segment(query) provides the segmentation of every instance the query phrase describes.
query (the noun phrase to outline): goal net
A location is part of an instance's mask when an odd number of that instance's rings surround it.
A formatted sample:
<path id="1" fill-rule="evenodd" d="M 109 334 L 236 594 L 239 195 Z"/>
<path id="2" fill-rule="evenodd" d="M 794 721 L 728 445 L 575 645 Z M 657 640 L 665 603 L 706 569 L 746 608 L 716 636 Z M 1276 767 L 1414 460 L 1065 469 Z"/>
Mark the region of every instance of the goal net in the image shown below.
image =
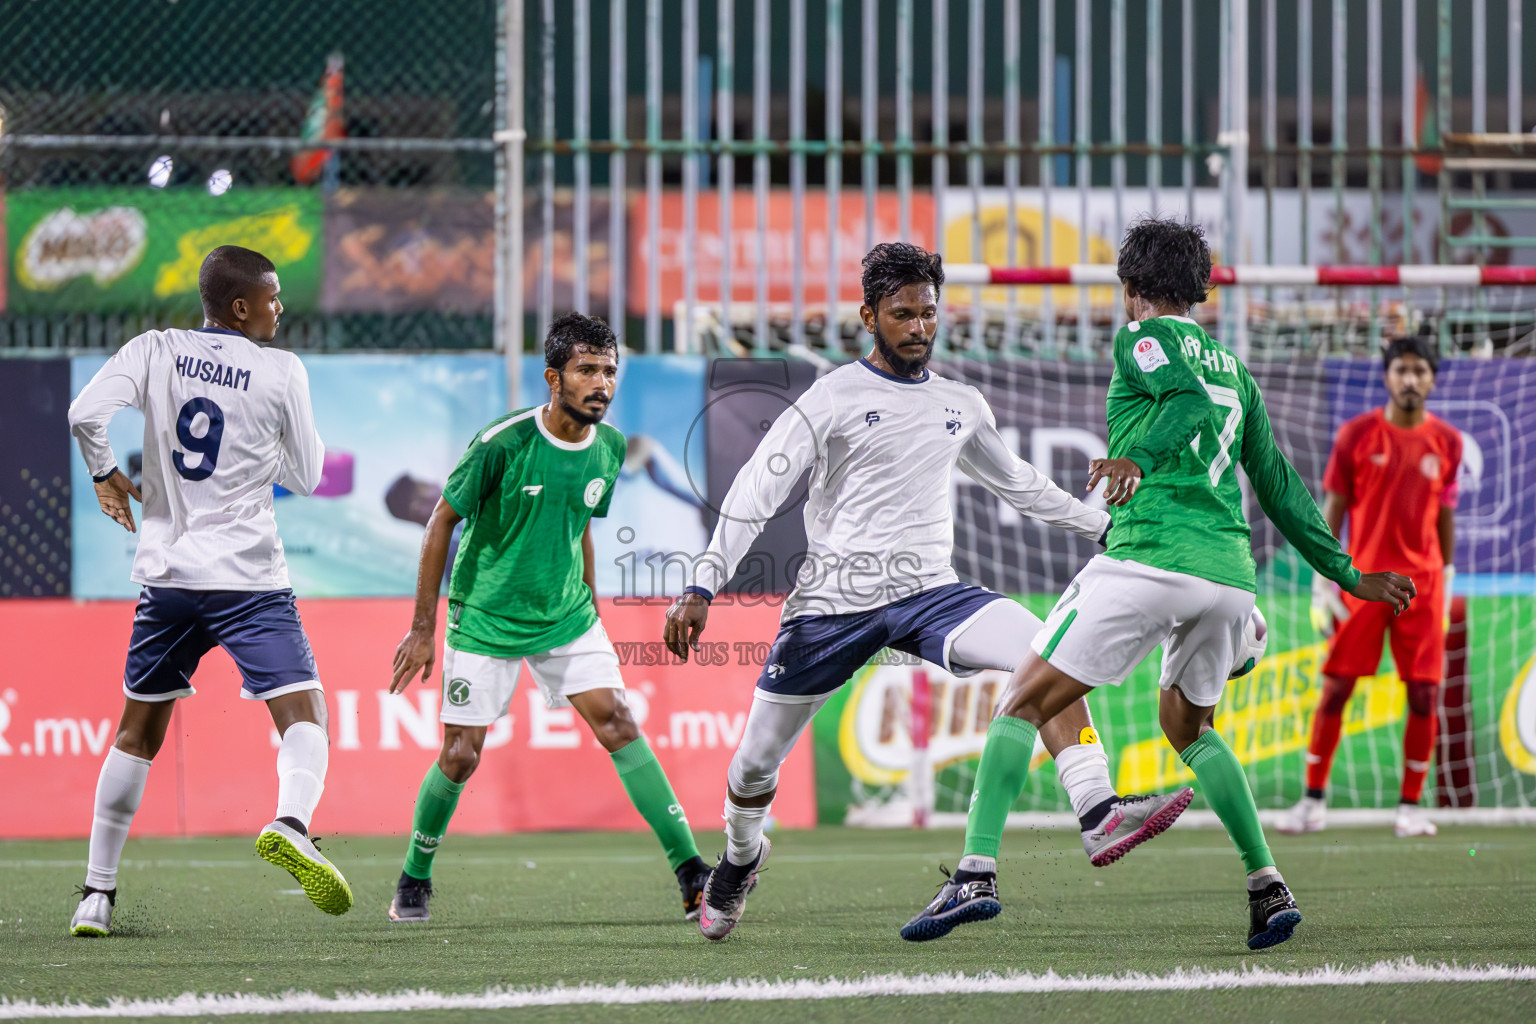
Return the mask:
<path id="1" fill-rule="evenodd" d="M 1345 419 L 1386 402 L 1377 350 L 1382 338 L 1407 331 L 1432 336 L 1445 356 L 1429 407 L 1463 434 L 1456 587 L 1436 767 L 1426 804 L 1519 813 L 1536 805 L 1536 455 L 1536 359 L 1532 359 L 1536 285 L 1476 283 L 1458 269 L 1454 286 L 1333 287 L 1283 282 L 1249 287 L 1236 309 L 1246 329 L 1250 368 L 1264 393 L 1278 442 L 1317 494 L 1336 429 Z M 981 746 L 1005 678 L 996 672 L 958 679 L 937 666 L 890 655 L 865 668 L 822 713 L 816 725 L 822 808 L 845 805 L 848 823 L 906 825 L 918 820 L 957 823 L 967 807 Z M 933 365 L 939 373 L 977 386 L 991 403 L 1006 441 L 1068 490 L 1082 493 L 1089 459 L 1105 453 L 1104 401 L 1111 374 L 1107 348 L 1116 324 L 1114 308 L 1091 309 L 1087 332 L 1069 318 L 1077 302 L 1057 302 L 1061 318 L 1042 324 L 1039 305 L 984 303 L 979 320 L 967 296 L 944 311 L 948 336 Z M 1259 604 L 1270 624 L 1269 652 L 1253 674 L 1228 684 L 1215 723 L 1245 766 L 1260 808 L 1280 809 L 1299 798 L 1326 646 L 1309 619 L 1311 570 L 1265 518 L 1243 479 L 1259 575 Z M 1042 618 L 1095 546 L 1026 518 L 959 473 L 954 482 L 956 568 L 962 579 L 1017 596 Z M 1377 675 L 1361 680 L 1347 708 L 1331 781 L 1330 804 L 1344 812 L 1393 807 L 1401 776 L 1406 694 L 1386 656 Z M 1120 793 L 1164 791 L 1191 779 L 1157 726 L 1157 651 L 1120 687 L 1098 691 L 1089 700 Z M 1044 748 L 1038 747 L 1019 812 L 1070 811 Z M 808 358 L 833 364 L 854 356 L 863 340 L 851 327 L 802 339 Z M 715 308 L 716 352 L 751 344 L 752 309 L 742 305 L 727 330 Z M 1213 335 L 1224 335 L 1215 302 L 1199 313 Z M 1068 358 L 1027 358 L 1032 344 Z"/>

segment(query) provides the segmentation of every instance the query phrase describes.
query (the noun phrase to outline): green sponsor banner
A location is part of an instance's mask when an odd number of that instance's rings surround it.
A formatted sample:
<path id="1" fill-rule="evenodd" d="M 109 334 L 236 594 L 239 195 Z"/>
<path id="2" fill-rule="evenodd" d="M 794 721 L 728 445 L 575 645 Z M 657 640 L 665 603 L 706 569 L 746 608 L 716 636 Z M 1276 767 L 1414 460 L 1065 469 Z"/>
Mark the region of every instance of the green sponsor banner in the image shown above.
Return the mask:
<path id="1" fill-rule="evenodd" d="M 926 674 L 933 712 L 928 745 L 936 812 L 963 813 L 967 808 L 976 766 L 993 708 L 1007 680 L 1001 672 L 958 678 L 934 666 L 890 653 L 866 667 L 819 712 L 814 724 L 820 821 L 900 825 L 910 813 L 909 772 L 913 763 L 909 704 L 914 672 Z M 1467 597 L 1465 696 L 1453 711 L 1466 716 L 1467 727 L 1457 726 L 1459 770 L 1476 787 L 1462 786 L 1459 803 L 1488 807 L 1525 807 L 1536 800 L 1536 600 L 1514 595 Z M 1260 808 L 1283 808 L 1301 797 L 1304 759 L 1320 694 L 1326 646 L 1309 627 L 1307 596 L 1286 594 L 1259 599 L 1272 628 L 1268 653 L 1252 674 L 1228 683 L 1214 724 L 1243 763 Z M 1397 801 L 1402 769 L 1402 736 L 1407 712 L 1405 690 L 1385 655 L 1378 675 L 1360 679 L 1345 713 L 1343 734 L 1330 781 L 1330 804 L 1337 807 L 1392 807 Z M 1165 741 L 1157 724 L 1159 652 L 1155 651 L 1121 686 L 1101 688 L 1088 701 L 1109 759 L 1111 777 L 1120 793 L 1158 792 L 1193 783 L 1193 777 Z M 1015 809 L 1023 811 L 1069 811 L 1049 756 L 1037 744 L 1027 785 Z M 1052 603 L 1049 597 L 1031 596 L 1023 602 L 1043 618 Z M 1424 803 L 1435 803 L 1437 772 L 1429 780 Z"/>
<path id="2" fill-rule="evenodd" d="M 6 207 L 7 264 L 10 312 L 19 314 L 61 312 L 141 312 L 184 307 L 198 303 L 197 274 L 204 255 L 217 245 L 232 244 L 258 250 L 272 259 L 280 274 L 284 307 L 297 311 L 314 309 L 319 299 L 322 261 L 322 201 L 315 191 L 283 188 L 233 189 L 217 197 L 202 189 L 158 189 L 146 187 L 41 188 L 8 193 Z"/>

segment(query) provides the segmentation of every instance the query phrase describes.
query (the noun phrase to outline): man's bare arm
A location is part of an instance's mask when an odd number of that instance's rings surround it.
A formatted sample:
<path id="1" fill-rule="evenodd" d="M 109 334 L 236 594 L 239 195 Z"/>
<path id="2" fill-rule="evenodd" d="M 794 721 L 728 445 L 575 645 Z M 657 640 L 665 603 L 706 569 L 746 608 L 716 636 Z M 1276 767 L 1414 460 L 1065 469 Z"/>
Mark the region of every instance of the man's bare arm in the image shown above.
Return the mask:
<path id="1" fill-rule="evenodd" d="M 595 550 L 589 522 L 582 535 L 583 581 L 587 585 L 592 596 L 594 610 L 600 612 L 597 600 L 595 584 Z"/>
<path id="2" fill-rule="evenodd" d="M 415 606 L 410 630 L 398 646 L 394 660 L 394 671 L 390 693 L 402 692 L 419 670 L 424 683 L 430 676 L 435 662 L 435 623 L 441 585 L 453 531 L 462 518 L 445 499 L 440 498 L 427 524 L 419 562 Z"/>

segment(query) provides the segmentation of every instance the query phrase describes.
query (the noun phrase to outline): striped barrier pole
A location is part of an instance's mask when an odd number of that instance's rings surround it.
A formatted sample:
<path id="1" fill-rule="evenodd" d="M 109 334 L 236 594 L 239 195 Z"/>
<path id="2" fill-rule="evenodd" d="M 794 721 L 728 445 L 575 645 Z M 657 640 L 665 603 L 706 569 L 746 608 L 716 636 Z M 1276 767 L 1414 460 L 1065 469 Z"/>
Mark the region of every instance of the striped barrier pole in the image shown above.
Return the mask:
<path id="1" fill-rule="evenodd" d="M 1287 286 L 1361 286 L 1460 287 L 1536 285 L 1536 266 L 1389 265 L 1385 266 L 1307 266 L 1238 265 L 1213 267 L 1211 278 L 1212 285 Z M 1046 285 L 1119 285 L 1115 267 L 1107 264 L 1080 264 L 1056 267 L 1000 267 L 981 264 L 950 264 L 945 267 L 946 283 L 953 285 L 1035 286 Z"/>

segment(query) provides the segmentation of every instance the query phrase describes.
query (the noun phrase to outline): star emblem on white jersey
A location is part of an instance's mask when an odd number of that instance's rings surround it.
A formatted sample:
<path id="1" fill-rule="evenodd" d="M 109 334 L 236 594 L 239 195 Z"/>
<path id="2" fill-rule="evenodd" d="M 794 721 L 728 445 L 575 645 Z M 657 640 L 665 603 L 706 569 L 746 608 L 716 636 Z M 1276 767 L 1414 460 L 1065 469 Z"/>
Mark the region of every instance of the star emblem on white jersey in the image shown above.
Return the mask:
<path id="1" fill-rule="evenodd" d="M 961 413 L 959 410 L 947 409 L 945 411 L 948 418 L 945 424 L 945 429 L 952 435 L 957 435 L 962 426 Z"/>

